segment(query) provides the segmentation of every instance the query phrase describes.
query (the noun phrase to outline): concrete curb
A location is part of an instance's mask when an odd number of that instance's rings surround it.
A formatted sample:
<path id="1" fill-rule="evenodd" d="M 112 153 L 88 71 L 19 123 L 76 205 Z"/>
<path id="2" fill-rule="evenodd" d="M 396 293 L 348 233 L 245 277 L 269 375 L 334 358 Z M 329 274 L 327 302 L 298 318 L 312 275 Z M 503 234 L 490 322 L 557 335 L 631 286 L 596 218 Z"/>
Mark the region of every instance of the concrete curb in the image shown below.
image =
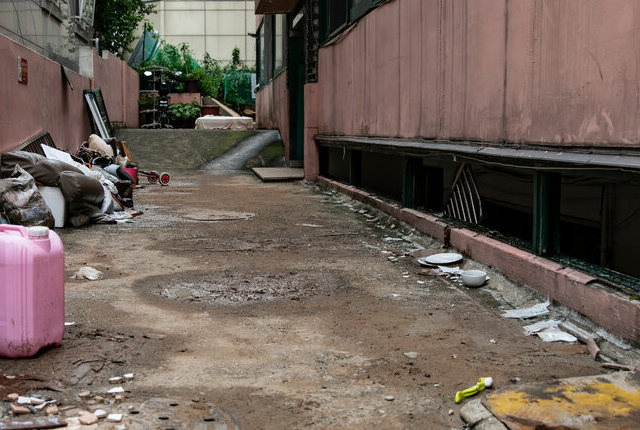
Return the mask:
<path id="1" fill-rule="evenodd" d="M 461 408 L 460 413 L 462 419 L 470 429 L 477 430 L 508 430 L 506 426 L 505 426 L 486 409 L 482 404 L 480 399 L 474 399 L 467 403 Z"/>
<path id="2" fill-rule="evenodd" d="M 402 208 L 398 204 L 386 202 L 378 197 L 352 186 L 346 185 L 319 175 L 318 182 L 382 211 L 412 226 L 418 230 L 440 241 L 447 246 L 452 246 L 476 261 L 492 266 L 499 270 L 506 276 L 533 288 L 542 295 L 578 312 L 610 332 L 625 339 L 640 343 L 640 302 L 634 302 L 624 295 L 597 283 L 595 278 L 585 273 L 568 268 L 549 260 L 467 229 L 451 228 L 439 218 L 412 209 Z"/>

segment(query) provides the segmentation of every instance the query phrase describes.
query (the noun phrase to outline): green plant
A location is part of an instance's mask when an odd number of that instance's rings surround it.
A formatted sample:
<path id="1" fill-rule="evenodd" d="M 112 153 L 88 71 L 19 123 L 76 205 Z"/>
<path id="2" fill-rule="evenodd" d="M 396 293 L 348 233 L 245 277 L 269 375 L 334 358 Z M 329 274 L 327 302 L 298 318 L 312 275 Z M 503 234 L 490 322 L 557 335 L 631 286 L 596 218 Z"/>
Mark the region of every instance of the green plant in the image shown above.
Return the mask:
<path id="1" fill-rule="evenodd" d="M 182 59 L 178 47 L 174 45 L 166 43 L 165 41 L 162 41 L 161 46 L 158 51 L 155 58 L 151 62 L 151 64 L 157 66 L 164 67 L 174 72 L 181 71 L 182 67 Z"/>
<path id="2" fill-rule="evenodd" d="M 179 103 L 171 104 L 168 108 L 169 113 L 172 118 L 179 120 L 192 120 L 198 118 L 201 114 L 201 108 L 199 104 L 195 102 L 189 103 Z"/>
<path id="3" fill-rule="evenodd" d="M 205 94 L 215 98 L 221 98 L 222 87 L 223 81 L 223 69 L 220 64 L 220 62 L 211 57 L 209 53 L 205 53 L 202 63 L 202 67 L 206 72 L 208 76 L 210 76 L 212 81 L 211 94 Z"/>
<path id="4" fill-rule="evenodd" d="M 181 43 L 178 47 L 180 51 L 182 62 L 182 71 L 186 76 L 194 70 L 194 69 L 198 67 L 197 63 L 193 57 L 193 53 L 188 43 Z"/>
<path id="5" fill-rule="evenodd" d="M 99 39 L 100 46 L 104 49 L 109 51 L 121 58 L 128 52 L 131 52 L 130 46 L 135 38 L 134 34 L 136 33 L 139 23 L 143 21 L 148 14 L 155 13 L 155 5 L 148 4 L 140 0 L 97 0 L 95 4 L 94 35 Z M 151 28 L 147 21 L 144 28 Z"/>
<path id="6" fill-rule="evenodd" d="M 243 71 L 233 71 L 229 70 L 224 73 L 224 102 L 235 110 L 239 111 L 242 105 L 251 104 L 252 100 L 251 95 L 251 73 Z"/>
<path id="7" fill-rule="evenodd" d="M 182 43 L 176 46 L 163 41 L 159 50 L 155 58 L 149 63 L 152 65 L 164 67 L 175 73 L 175 72 L 179 72 L 179 76 L 185 77 L 197 67 L 197 62 L 194 60 L 193 55 L 188 43 Z"/>
<path id="8" fill-rule="evenodd" d="M 149 94 L 144 94 L 144 93 L 140 95 L 139 100 L 139 107 L 140 111 L 147 110 L 155 108 L 155 98 L 153 95 Z"/>
<path id="9" fill-rule="evenodd" d="M 186 77 L 187 80 L 191 80 L 196 82 L 198 87 L 199 92 L 204 95 L 210 95 L 209 93 L 211 90 L 212 83 L 210 78 L 205 71 L 205 70 L 200 67 L 197 67 L 189 73 Z"/>
<path id="10" fill-rule="evenodd" d="M 241 60 L 240 55 L 240 49 L 236 46 L 232 51 L 232 58 L 230 63 L 225 66 L 224 71 L 250 71 L 250 69 L 245 62 Z"/>
<path id="11" fill-rule="evenodd" d="M 223 98 L 224 102 L 235 110 L 239 111 L 243 105 L 252 104 L 251 75 L 251 69 L 240 59 L 240 49 L 236 47 L 232 52 L 232 59 L 230 63 L 225 66 L 223 80 Z"/>

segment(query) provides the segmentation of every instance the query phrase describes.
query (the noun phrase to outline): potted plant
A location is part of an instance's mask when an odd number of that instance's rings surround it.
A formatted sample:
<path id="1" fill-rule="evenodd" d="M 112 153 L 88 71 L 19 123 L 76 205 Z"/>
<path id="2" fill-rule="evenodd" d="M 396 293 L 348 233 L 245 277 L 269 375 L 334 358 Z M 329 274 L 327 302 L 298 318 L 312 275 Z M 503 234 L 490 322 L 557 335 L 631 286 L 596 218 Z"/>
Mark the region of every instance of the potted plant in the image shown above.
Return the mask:
<path id="1" fill-rule="evenodd" d="M 176 128 L 195 128 L 195 119 L 201 116 L 201 108 L 199 104 L 195 102 L 190 103 L 179 103 L 171 104 L 168 109 L 171 120 L 171 124 Z"/>

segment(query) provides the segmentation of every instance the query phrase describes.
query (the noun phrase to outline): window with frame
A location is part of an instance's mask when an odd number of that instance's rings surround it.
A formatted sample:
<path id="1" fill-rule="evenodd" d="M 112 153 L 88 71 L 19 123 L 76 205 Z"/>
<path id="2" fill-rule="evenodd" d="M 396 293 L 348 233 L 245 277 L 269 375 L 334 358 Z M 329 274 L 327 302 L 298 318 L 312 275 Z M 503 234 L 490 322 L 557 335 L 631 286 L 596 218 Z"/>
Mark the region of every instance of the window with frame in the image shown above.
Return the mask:
<path id="1" fill-rule="evenodd" d="M 63 0 L 39 0 L 38 3 L 43 10 L 47 11 L 48 14 L 53 17 L 60 21 L 64 21 L 64 15 L 62 11 L 62 6 Z M 66 3 L 66 1 L 63 2 Z"/>
<path id="2" fill-rule="evenodd" d="M 263 58 L 263 54 L 262 47 L 264 44 L 264 38 L 263 23 L 261 23 L 256 31 L 256 73 L 257 83 L 260 84 L 263 82 L 264 69 Z"/>
<path id="3" fill-rule="evenodd" d="M 95 6 L 95 0 L 69 0 L 69 9 L 70 15 L 78 25 L 85 29 L 93 27 L 94 18 Z"/>
<path id="4" fill-rule="evenodd" d="M 274 76 L 285 69 L 286 31 L 286 15 L 275 15 L 274 30 Z"/>
<path id="5" fill-rule="evenodd" d="M 259 76 L 259 83 L 263 85 L 270 81 L 273 76 L 273 15 L 266 15 L 263 20 L 259 29 L 258 38 Z"/>
<path id="6" fill-rule="evenodd" d="M 336 35 L 350 25 L 354 23 L 368 12 L 368 11 L 387 0 L 321 0 L 321 30 L 322 40 L 326 41 Z"/>
<path id="7" fill-rule="evenodd" d="M 286 15 L 266 15 L 259 27 L 257 33 L 257 65 L 258 81 L 260 85 L 264 85 L 286 68 L 286 58 L 287 28 Z"/>

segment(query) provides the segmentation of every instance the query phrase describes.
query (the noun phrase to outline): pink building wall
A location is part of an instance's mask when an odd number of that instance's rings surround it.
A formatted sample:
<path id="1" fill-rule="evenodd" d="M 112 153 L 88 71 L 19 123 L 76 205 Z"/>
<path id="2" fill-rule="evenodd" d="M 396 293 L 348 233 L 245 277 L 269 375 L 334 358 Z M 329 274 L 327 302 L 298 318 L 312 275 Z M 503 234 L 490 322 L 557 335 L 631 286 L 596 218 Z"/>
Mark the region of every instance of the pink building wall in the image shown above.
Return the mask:
<path id="1" fill-rule="evenodd" d="M 395 0 L 378 7 L 334 43 L 319 49 L 319 66 L 317 127 L 319 134 L 456 139 L 537 144 L 630 147 L 640 147 L 640 67 L 637 48 L 640 42 L 640 2 L 633 0 Z M 284 89 L 273 88 L 258 95 L 258 116 L 283 124 L 286 113 L 274 101 Z"/>
<path id="2" fill-rule="evenodd" d="M 257 129 L 275 129 L 279 131 L 285 146 L 285 154 L 289 155 L 289 93 L 287 87 L 287 73 L 283 72 L 274 78 L 271 83 L 259 90 L 256 99 L 256 110 L 259 114 L 256 120 Z"/>
<path id="3" fill-rule="evenodd" d="M 66 83 L 60 64 L 24 47 L 0 34 L 0 153 L 9 151 L 41 131 L 49 131 L 58 148 L 74 151 L 90 135 L 90 126 L 81 90 L 101 87 L 111 121 L 131 127 L 138 127 L 138 74 L 122 61 L 111 55 L 106 61 L 94 54 L 94 78 L 90 79 L 69 71 L 73 85 L 73 89 Z M 27 58 L 28 64 L 28 85 L 20 84 L 17 79 L 17 57 Z"/>
<path id="4" fill-rule="evenodd" d="M 635 46 L 640 42 L 640 26 L 634 18 L 640 14 L 640 3 L 634 0 L 616 0 L 605 2 L 595 0 L 535 1 L 455 0 L 396 0 L 377 9 L 366 17 L 342 40 L 320 50 L 320 134 L 466 139 L 523 143 L 578 144 L 605 146 L 639 146 L 640 138 L 639 68 Z"/>

